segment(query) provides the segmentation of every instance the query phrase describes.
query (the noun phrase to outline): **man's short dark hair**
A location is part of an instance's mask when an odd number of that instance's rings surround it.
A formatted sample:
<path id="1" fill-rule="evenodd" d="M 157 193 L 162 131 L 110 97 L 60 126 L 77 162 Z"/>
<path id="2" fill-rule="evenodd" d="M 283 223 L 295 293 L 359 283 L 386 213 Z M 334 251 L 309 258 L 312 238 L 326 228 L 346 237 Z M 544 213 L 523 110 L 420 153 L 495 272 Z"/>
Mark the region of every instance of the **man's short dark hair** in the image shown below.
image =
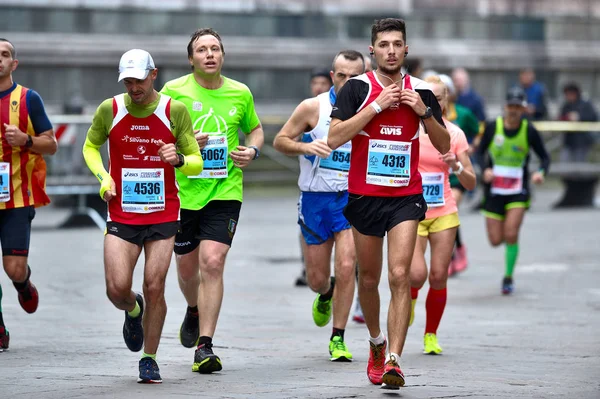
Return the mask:
<path id="1" fill-rule="evenodd" d="M 190 59 L 193 55 L 193 45 L 196 40 L 200 37 L 206 35 L 211 35 L 215 37 L 219 42 L 222 54 L 225 54 L 224 48 L 221 37 L 214 29 L 210 28 L 200 28 L 194 32 L 191 36 L 190 40 L 187 47 L 188 56 Z"/>
<path id="2" fill-rule="evenodd" d="M 563 93 L 572 92 L 578 94 L 576 95 L 580 95 L 581 91 L 579 85 L 575 82 L 567 82 L 563 87 Z"/>
<path id="3" fill-rule="evenodd" d="M 328 70 L 324 68 L 316 68 L 311 71 L 310 77 L 311 81 L 313 78 L 320 77 L 322 77 L 327 79 L 331 82 L 331 78 Z"/>
<path id="4" fill-rule="evenodd" d="M 385 19 L 376 20 L 372 26 L 371 35 L 371 44 L 374 45 L 378 34 L 383 32 L 398 31 L 402 33 L 404 41 L 406 42 L 406 27 L 404 19 L 394 18 L 383 18 Z"/>
<path id="5" fill-rule="evenodd" d="M 10 53 L 13 60 L 16 59 L 17 52 L 16 51 L 14 44 L 8 40 L 4 38 L 0 38 L 0 42 L 4 42 L 9 43 L 11 48 Z"/>
<path id="6" fill-rule="evenodd" d="M 342 50 L 335 56 L 333 61 L 332 64 L 332 71 L 336 72 L 335 71 L 335 62 L 337 61 L 338 57 L 342 56 L 346 59 L 352 61 L 354 61 L 360 59 L 363 65 L 363 73 L 365 68 L 365 63 L 363 55 L 359 52 L 354 50 Z"/>

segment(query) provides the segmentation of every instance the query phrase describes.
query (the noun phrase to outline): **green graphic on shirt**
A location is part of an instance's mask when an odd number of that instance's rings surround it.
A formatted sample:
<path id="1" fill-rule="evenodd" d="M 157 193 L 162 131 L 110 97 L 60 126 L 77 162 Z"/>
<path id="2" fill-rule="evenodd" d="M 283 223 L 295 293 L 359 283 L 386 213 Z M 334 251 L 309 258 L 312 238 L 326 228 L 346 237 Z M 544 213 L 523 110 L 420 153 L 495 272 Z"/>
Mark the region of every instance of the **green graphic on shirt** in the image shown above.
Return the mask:
<path id="1" fill-rule="evenodd" d="M 210 200 L 234 200 L 243 201 L 243 170 L 234 165 L 228 154 L 240 145 L 239 131 L 248 134 L 261 124 L 255 111 L 253 97 L 247 86 L 234 80 L 224 77 L 222 87 L 213 90 L 205 89 L 196 82 L 193 73 L 166 83 L 161 92 L 184 103 L 190 114 L 194 129 L 209 134 L 209 140 L 202 154 L 204 162 L 204 172 L 199 176 L 190 178 L 177 171 L 177 178 L 180 189 L 181 208 L 195 210 L 203 208 Z"/>

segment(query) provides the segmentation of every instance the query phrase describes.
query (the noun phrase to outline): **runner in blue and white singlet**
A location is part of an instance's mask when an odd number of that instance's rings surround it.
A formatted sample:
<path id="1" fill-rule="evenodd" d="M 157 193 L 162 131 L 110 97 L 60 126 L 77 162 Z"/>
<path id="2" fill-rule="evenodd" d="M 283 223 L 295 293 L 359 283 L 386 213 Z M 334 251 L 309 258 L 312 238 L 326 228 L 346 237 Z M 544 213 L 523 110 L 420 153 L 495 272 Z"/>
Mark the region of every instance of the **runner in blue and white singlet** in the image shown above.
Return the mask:
<path id="1" fill-rule="evenodd" d="M 301 192 L 312 192 L 327 193 L 347 191 L 348 187 L 348 181 L 347 177 L 350 164 L 350 158 L 351 142 L 348 142 L 336 150 L 331 152 L 328 157 L 324 158 L 308 154 L 299 156 L 300 172 L 298 183 Z M 335 87 L 332 87 L 328 92 L 320 94 L 315 98 L 318 100 L 319 114 L 318 120 L 314 128 L 310 131 L 303 134 L 302 139 L 302 143 L 311 143 L 316 140 L 326 140 L 329 128 L 330 116 L 332 109 L 332 103 L 335 102 Z"/>
<path id="2" fill-rule="evenodd" d="M 347 80 L 364 72 L 364 59 L 360 53 L 352 50 L 346 50 L 337 54 L 333 62 L 331 74 L 334 84 L 330 91 L 305 100 L 300 103 L 274 140 L 274 148 L 287 155 L 300 157 L 300 175 L 298 184 L 301 191 L 298 208 L 299 212 L 298 220 L 306 246 L 304 253 L 308 286 L 318 294 L 313 303 L 313 320 L 317 326 L 322 327 L 328 324 L 333 314 L 333 329 L 329 345 L 330 361 L 352 361 L 352 356 L 344 341 L 344 333 L 353 300 L 355 284 L 354 280 L 356 255 L 350 225 L 342 213 L 349 199 L 347 178 L 350 162 L 351 143 L 346 143 L 333 152 L 327 144 L 330 116 L 337 93 Z M 335 277 L 331 277 L 331 256 L 335 243 Z"/>

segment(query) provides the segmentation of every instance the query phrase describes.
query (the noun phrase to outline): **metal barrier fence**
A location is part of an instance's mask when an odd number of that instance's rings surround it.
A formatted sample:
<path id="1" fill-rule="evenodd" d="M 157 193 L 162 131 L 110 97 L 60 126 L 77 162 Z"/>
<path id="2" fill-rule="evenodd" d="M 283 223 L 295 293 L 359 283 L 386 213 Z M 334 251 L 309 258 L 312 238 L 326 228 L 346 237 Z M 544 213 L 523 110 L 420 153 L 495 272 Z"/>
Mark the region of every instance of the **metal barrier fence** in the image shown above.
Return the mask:
<path id="1" fill-rule="evenodd" d="M 72 214 L 62 226 L 67 227 L 85 225 L 91 222 L 101 228 L 105 226 L 105 206 L 101 203 L 98 195 L 99 185 L 96 178 L 90 173 L 83 159 L 82 149 L 93 115 L 53 115 L 49 117 L 53 124 L 59 147 L 55 155 L 47 158 L 48 169 L 47 192 L 59 204 L 66 204 L 72 208 Z M 273 139 L 285 122 L 285 117 L 261 117 L 265 134 L 265 142 L 261 157 L 250 165 L 244 172 L 245 184 L 280 185 L 293 185 L 297 179 L 299 167 L 296 158 L 286 156 L 276 151 L 272 146 Z M 600 122 L 568 122 L 542 121 L 533 123 L 542 134 L 548 149 L 553 155 L 553 159 L 557 160 L 557 152 L 562 146 L 562 137 L 564 133 L 575 134 L 579 132 L 600 132 Z M 583 164 L 562 164 L 556 161 L 551 169 L 551 173 L 561 177 L 576 175 L 583 175 L 593 181 L 592 196 L 595 189 L 595 183 L 600 175 L 600 160 L 595 156 L 595 162 Z M 105 145 L 101 151 L 106 164 L 108 158 Z M 98 203 L 90 206 L 90 198 L 96 198 Z"/>

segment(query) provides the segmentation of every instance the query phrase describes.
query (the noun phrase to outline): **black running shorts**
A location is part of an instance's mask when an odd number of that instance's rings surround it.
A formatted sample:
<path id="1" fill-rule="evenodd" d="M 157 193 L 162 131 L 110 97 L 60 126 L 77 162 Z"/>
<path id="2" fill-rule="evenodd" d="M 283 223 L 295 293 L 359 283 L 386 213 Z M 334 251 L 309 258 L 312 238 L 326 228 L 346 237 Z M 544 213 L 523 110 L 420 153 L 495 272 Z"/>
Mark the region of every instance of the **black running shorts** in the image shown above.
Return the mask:
<path id="1" fill-rule="evenodd" d="M 153 241 L 165 239 L 175 236 L 180 228 L 180 222 L 170 222 L 157 224 L 143 225 L 133 225 L 120 223 L 111 221 L 112 222 L 107 222 L 106 230 L 106 234 L 114 235 L 137 246 L 142 247 L 145 241 Z"/>
<path id="2" fill-rule="evenodd" d="M 209 202 L 205 207 L 199 210 L 193 210 L 181 209 L 180 213 L 182 226 L 181 231 L 176 237 L 174 252 L 179 255 L 183 255 L 191 252 L 199 246 L 201 240 L 209 240 L 219 242 L 231 246 L 232 242 L 237 226 L 242 203 L 236 200 L 215 200 Z"/>
<path id="3" fill-rule="evenodd" d="M 357 231 L 364 235 L 383 237 L 394 227 L 402 222 L 409 220 L 415 220 L 419 221 L 424 220 L 427 209 L 426 202 L 421 194 L 399 197 L 379 197 L 358 195 L 350 193 L 347 205 L 344 210 L 344 216 Z"/>
<path id="4" fill-rule="evenodd" d="M 19 208 L 5 209 L 0 210 L 0 241 L 2 248 L 2 252 L 3 256 L 28 256 L 30 241 L 31 227 L 31 223 L 36 213 L 34 206 L 28 206 Z"/>

